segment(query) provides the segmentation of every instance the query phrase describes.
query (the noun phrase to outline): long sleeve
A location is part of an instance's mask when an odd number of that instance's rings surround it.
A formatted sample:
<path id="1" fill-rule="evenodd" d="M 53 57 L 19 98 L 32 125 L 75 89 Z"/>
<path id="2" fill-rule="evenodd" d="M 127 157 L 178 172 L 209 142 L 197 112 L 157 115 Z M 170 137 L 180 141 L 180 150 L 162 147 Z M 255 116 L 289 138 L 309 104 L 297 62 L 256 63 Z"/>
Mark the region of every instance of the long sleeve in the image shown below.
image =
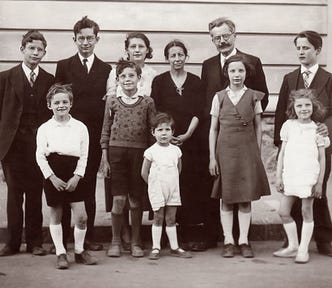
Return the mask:
<path id="1" fill-rule="evenodd" d="M 112 97 L 114 96 L 109 96 L 111 97 L 107 97 L 105 108 L 103 124 L 102 129 L 100 142 L 102 150 L 103 149 L 108 149 L 112 123 L 113 123 L 113 116 L 111 108 L 111 104 L 114 98 Z"/>

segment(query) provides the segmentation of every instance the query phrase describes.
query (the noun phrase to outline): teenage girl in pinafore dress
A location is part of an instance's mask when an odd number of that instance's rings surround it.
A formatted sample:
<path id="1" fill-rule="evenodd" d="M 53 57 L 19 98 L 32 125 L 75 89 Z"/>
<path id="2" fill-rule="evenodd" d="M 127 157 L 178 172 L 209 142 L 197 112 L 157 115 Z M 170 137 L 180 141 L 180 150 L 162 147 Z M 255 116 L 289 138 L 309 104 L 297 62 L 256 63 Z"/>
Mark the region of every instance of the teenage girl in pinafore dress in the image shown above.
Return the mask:
<path id="1" fill-rule="evenodd" d="M 239 207 L 238 215 L 240 235 L 238 241 L 240 250 L 243 257 L 250 258 L 254 256 L 248 240 L 248 234 L 251 218 L 251 201 L 258 200 L 261 196 L 270 194 L 269 184 L 260 155 L 262 132 L 261 117 L 262 109 L 260 101 L 263 97 L 264 93 L 247 88 L 244 84 L 247 74 L 250 73 L 250 69 L 243 56 L 235 55 L 226 60 L 223 70 L 229 81 L 229 86 L 215 95 L 212 104 L 211 113 L 211 122 L 209 140 L 210 158 L 209 169 L 211 175 L 216 177 L 211 197 L 221 199 L 221 218 L 224 234 L 224 242 L 223 257 L 234 257 L 234 240 L 232 232 L 233 226 L 233 207 L 236 203 Z"/>

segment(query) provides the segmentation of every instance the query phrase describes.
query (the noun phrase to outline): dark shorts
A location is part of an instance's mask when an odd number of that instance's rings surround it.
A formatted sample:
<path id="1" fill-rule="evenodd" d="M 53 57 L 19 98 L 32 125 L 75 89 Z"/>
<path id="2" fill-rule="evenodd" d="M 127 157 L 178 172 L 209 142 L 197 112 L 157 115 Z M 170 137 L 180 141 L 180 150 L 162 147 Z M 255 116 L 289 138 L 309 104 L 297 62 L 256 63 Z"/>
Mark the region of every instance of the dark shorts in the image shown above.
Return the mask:
<path id="1" fill-rule="evenodd" d="M 109 148 L 109 161 L 111 169 L 111 181 L 110 179 L 111 187 L 111 192 L 113 196 L 125 195 L 129 195 L 137 199 L 142 199 L 146 186 L 144 181 L 141 176 L 141 171 L 143 160 L 144 148 L 135 148 L 115 147 L 113 146 Z"/>
<path id="2" fill-rule="evenodd" d="M 80 202 L 84 200 L 84 195 L 81 190 L 82 190 L 82 184 L 80 180 L 75 191 L 71 192 L 65 191 L 59 191 L 55 188 L 50 180 L 46 179 L 44 182 L 44 190 L 48 207 L 54 207 L 65 204 L 65 203 Z M 65 155 L 60 155 L 56 153 L 51 153 L 47 158 L 49 164 L 53 171 L 56 176 L 66 182 L 72 177 L 77 165 L 78 157 L 71 156 Z"/>

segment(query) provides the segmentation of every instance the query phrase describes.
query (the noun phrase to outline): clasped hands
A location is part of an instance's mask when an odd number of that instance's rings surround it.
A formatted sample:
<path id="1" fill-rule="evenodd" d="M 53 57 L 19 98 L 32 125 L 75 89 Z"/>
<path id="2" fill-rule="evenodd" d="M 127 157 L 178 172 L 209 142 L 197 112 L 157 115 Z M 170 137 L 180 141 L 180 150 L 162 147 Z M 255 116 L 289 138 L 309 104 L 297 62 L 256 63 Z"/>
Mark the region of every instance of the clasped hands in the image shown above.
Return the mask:
<path id="1" fill-rule="evenodd" d="M 79 175 L 75 174 L 66 182 L 61 179 L 54 174 L 52 174 L 49 178 L 55 188 L 59 191 L 64 191 L 73 192 L 76 188 L 81 177 Z"/>

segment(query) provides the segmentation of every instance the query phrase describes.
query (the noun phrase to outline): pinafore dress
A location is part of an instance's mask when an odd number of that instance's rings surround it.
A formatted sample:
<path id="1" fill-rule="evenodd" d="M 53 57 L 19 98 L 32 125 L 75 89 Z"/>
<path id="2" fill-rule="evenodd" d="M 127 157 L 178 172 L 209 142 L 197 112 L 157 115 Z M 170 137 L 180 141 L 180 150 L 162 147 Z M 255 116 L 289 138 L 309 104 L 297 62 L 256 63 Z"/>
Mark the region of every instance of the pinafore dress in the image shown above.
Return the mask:
<path id="1" fill-rule="evenodd" d="M 216 156 L 220 171 L 220 177 L 216 178 L 211 195 L 212 198 L 221 198 L 223 202 L 228 204 L 248 202 L 259 199 L 262 195 L 270 195 L 269 183 L 267 177 L 261 158 L 256 138 L 254 123 L 255 114 L 254 109 L 256 101 L 261 99 L 265 95 L 261 92 L 248 89 L 236 105 L 231 102 L 225 90 L 217 93 L 220 105 L 219 120 L 219 131 L 216 149 Z"/>

